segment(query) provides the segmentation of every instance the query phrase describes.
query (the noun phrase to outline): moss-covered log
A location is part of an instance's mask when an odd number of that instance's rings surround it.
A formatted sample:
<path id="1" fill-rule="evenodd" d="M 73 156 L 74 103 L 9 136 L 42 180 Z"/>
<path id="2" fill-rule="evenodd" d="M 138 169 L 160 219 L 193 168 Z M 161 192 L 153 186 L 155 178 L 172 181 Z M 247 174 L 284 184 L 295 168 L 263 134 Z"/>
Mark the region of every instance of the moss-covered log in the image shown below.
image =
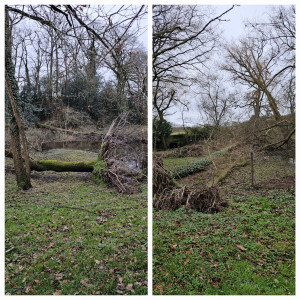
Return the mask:
<path id="1" fill-rule="evenodd" d="M 95 166 L 97 162 L 97 160 L 88 161 L 68 162 L 53 160 L 34 160 L 30 159 L 30 168 L 31 170 L 40 171 L 46 171 L 67 172 L 93 172 Z M 11 158 L 13 157 L 11 152 L 7 150 L 5 150 L 5 156 Z M 102 166 L 106 165 L 105 161 Z"/>
<path id="2" fill-rule="evenodd" d="M 31 160 L 30 164 L 31 168 L 31 170 L 40 171 L 46 171 L 67 172 L 93 172 L 96 161 L 88 161 L 70 162 L 66 162 L 54 160 L 43 160 L 35 161 Z"/>

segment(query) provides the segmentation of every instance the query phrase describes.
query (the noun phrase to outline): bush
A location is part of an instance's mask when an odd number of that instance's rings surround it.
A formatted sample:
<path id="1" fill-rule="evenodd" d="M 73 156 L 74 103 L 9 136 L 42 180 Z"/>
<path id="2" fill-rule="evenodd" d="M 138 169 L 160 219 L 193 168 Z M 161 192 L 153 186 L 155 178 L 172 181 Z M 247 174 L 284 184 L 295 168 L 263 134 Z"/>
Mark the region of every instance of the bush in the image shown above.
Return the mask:
<path id="1" fill-rule="evenodd" d="M 164 138 L 166 140 L 170 135 L 172 132 L 172 127 L 170 123 L 165 120 L 153 120 L 153 142 L 156 148 L 162 148 L 163 146 L 162 144 Z"/>

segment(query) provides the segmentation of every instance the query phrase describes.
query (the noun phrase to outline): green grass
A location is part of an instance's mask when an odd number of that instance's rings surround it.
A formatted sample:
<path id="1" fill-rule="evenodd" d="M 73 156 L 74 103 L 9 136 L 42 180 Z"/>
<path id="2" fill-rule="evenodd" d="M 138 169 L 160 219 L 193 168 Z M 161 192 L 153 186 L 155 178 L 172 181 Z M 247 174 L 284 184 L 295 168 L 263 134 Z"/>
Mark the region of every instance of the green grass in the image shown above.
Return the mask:
<path id="1" fill-rule="evenodd" d="M 6 253 L 5 264 L 6 268 L 5 279 L 6 293 L 12 295 L 29 294 L 50 295 L 54 294 L 71 295 L 77 294 L 81 295 L 94 294 L 108 295 L 127 294 L 147 294 L 147 203 L 146 190 L 142 194 L 129 196 L 120 194 L 104 186 L 99 186 L 93 183 L 91 179 L 83 174 L 73 173 L 65 173 L 45 172 L 32 175 L 33 188 L 27 191 L 21 191 L 16 188 L 15 179 L 11 173 L 6 176 L 6 216 L 5 225 Z M 90 212 L 69 207 L 85 208 Z M 99 215 L 91 213 L 98 210 Z"/>
<path id="2" fill-rule="evenodd" d="M 231 196 L 229 208 L 218 214 L 210 215 L 190 211 L 186 213 L 184 208 L 174 211 L 160 211 L 154 213 L 153 222 L 153 280 L 154 294 L 173 295 L 274 295 L 295 294 L 295 200 L 294 193 L 275 190 L 268 193 L 264 196 L 248 193 L 246 197 Z"/>

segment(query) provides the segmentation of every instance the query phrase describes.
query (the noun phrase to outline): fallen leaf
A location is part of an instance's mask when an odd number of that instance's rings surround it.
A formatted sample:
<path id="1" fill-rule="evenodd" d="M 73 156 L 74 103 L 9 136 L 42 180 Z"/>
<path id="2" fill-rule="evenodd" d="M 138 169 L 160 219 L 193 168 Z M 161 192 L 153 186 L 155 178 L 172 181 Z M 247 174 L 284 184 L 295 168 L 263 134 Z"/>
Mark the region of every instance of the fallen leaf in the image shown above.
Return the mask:
<path id="1" fill-rule="evenodd" d="M 118 277 L 118 281 L 121 285 L 123 282 L 123 278 L 122 277 Z"/>
<path id="2" fill-rule="evenodd" d="M 63 278 L 64 274 L 62 273 L 57 273 L 55 274 L 55 278 L 58 282 L 59 281 Z"/>
<path id="3" fill-rule="evenodd" d="M 107 221 L 107 219 L 100 216 L 98 218 L 97 216 L 96 222 L 97 224 L 101 224 Z"/>
<path id="4" fill-rule="evenodd" d="M 79 282 L 86 287 L 90 286 L 89 285 L 88 282 L 88 278 L 84 278 L 86 279 L 83 279 Z"/>
<path id="5" fill-rule="evenodd" d="M 63 228 L 63 232 L 68 232 L 69 230 L 67 226 L 64 226 Z"/>
<path id="6" fill-rule="evenodd" d="M 54 295 L 61 295 L 61 291 L 60 290 L 56 290 L 53 294 Z"/>
<path id="7" fill-rule="evenodd" d="M 185 260 L 184 265 L 185 266 L 190 260 L 190 258 L 189 257 Z"/>
<path id="8" fill-rule="evenodd" d="M 170 245 L 171 249 L 174 250 L 176 249 L 177 245 L 178 244 L 173 244 L 175 245 Z"/>
<path id="9" fill-rule="evenodd" d="M 164 289 L 165 288 L 161 285 L 157 285 L 156 288 L 158 290 L 163 291 Z"/>
<path id="10" fill-rule="evenodd" d="M 134 293 L 133 284 L 129 284 L 126 286 L 126 290 L 131 292 Z"/>
<path id="11" fill-rule="evenodd" d="M 241 245 L 237 245 L 236 247 L 240 250 L 244 252 L 247 250 Z"/>

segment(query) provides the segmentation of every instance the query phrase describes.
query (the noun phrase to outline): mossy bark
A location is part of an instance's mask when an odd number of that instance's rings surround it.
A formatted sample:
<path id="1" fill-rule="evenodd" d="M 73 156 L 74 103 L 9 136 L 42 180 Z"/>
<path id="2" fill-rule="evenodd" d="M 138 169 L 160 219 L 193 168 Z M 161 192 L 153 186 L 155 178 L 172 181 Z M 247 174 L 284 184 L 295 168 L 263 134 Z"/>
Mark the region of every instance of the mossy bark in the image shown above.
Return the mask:
<path id="1" fill-rule="evenodd" d="M 40 171 L 46 171 L 67 172 L 93 172 L 96 161 L 88 161 L 70 162 L 66 162 L 54 160 L 45 160 L 35 161 L 31 160 L 30 164 L 31 166 L 31 170 Z"/>
<path id="2" fill-rule="evenodd" d="M 53 160 L 32 160 L 31 158 L 30 162 L 30 166 L 31 170 L 38 171 L 45 171 L 68 172 L 93 172 L 100 174 L 100 169 L 107 170 L 106 167 L 106 162 L 97 160 L 87 161 L 68 162 Z M 14 157 L 12 152 L 5 150 L 5 156 L 10 158 Z"/>
<path id="3" fill-rule="evenodd" d="M 104 182 L 106 180 L 103 180 L 105 172 L 107 172 L 107 166 L 105 161 L 99 160 L 94 164 L 94 167 L 92 173 L 92 179 L 95 183 L 99 184 Z"/>

